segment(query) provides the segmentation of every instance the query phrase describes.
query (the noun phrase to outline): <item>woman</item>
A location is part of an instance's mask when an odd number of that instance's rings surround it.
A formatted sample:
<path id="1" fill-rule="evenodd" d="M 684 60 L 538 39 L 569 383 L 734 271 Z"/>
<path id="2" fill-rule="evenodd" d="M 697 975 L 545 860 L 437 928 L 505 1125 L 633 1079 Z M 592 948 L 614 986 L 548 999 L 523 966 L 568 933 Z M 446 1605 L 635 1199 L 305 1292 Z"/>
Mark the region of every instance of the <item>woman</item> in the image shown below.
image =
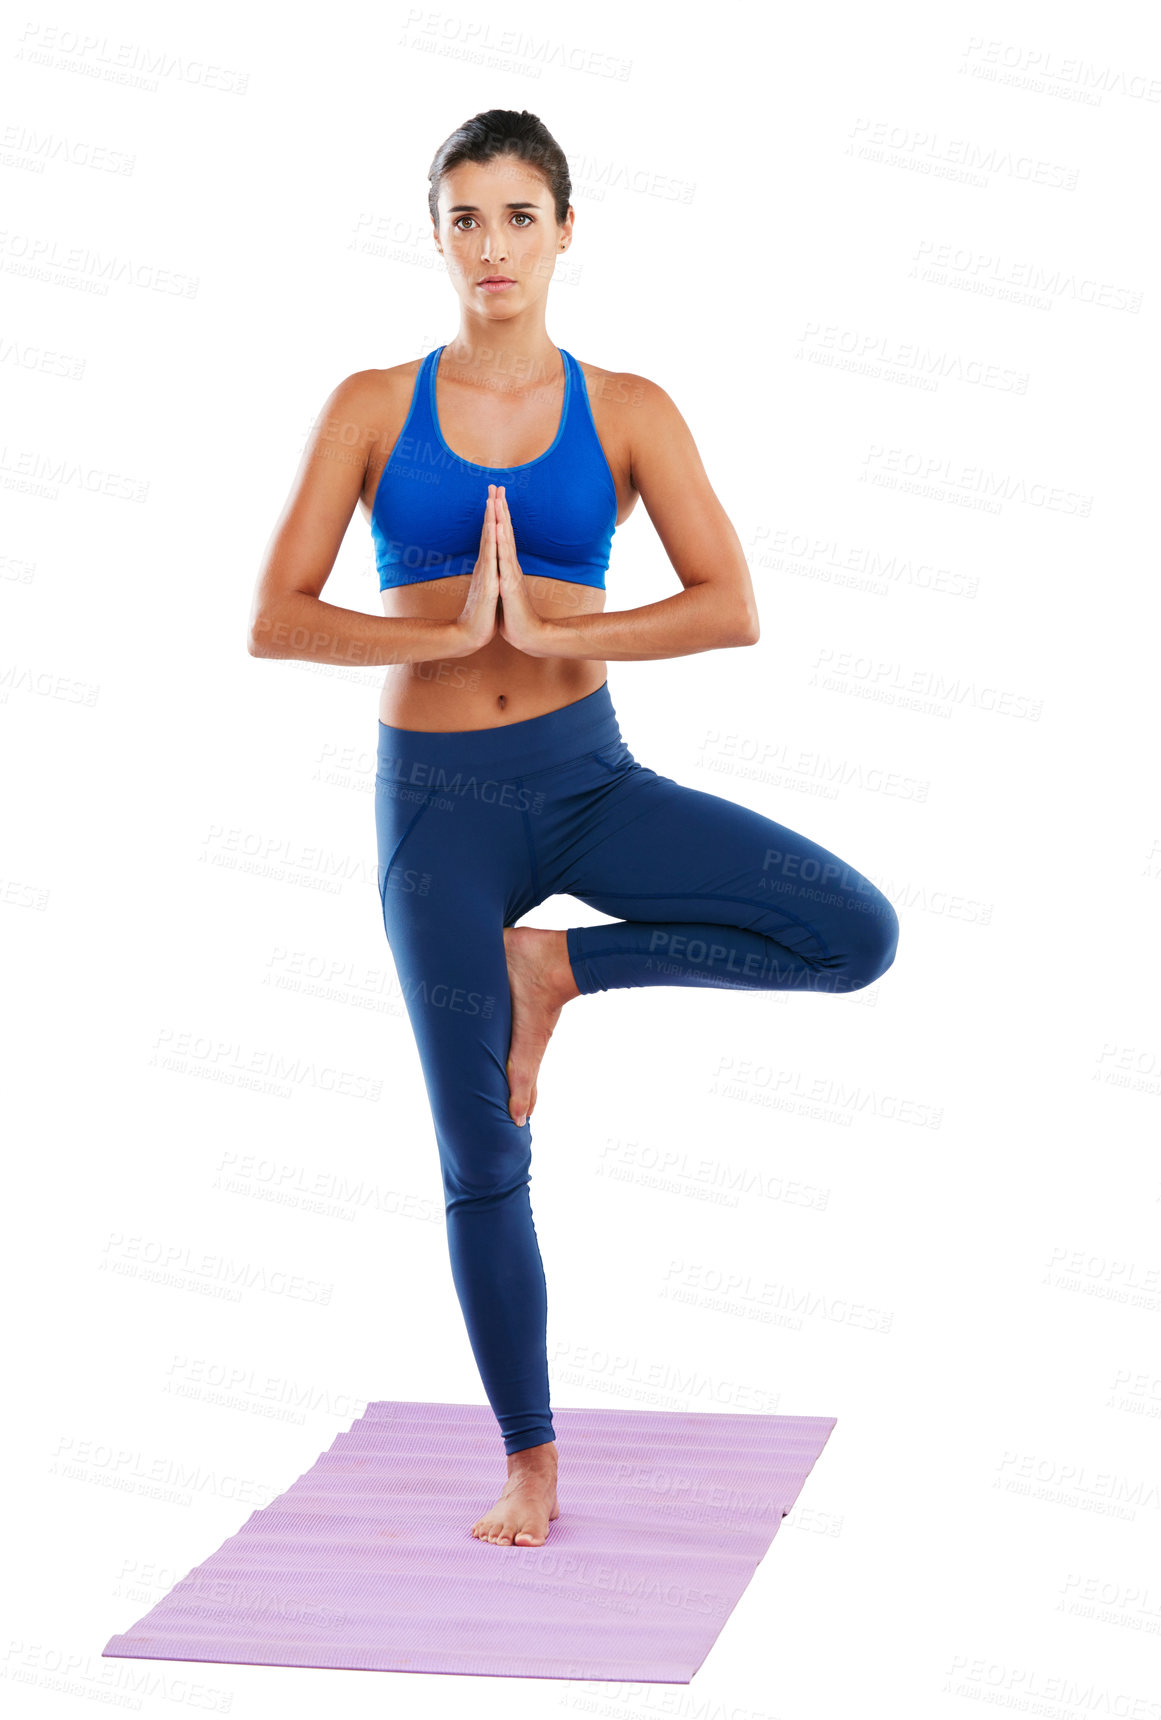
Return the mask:
<path id="1" fill-rule="evenodd" d="M 541 1546 L 559 1509 L 546 1351 L 546 1284 L 530 1206 L 531 1117 L 542 1054 L 565 1002 L 583 993 L 648 985 L 849 991 L 875 981 L 893 962 L 899 925 L 892 906 L 864 876 L 803 836 L 731 801 L 680 785 L 637 762 L 622 739 L 606 681 L 606 662 L 668 658 L 758 641 L 755 598 L 741 544 L 707 478 L 688 428 L 667 392 L 642 377 L 579 363 L 548 339 L 544 310 L 555 258 L 569 249 L 575 224 L 565 155 L 534 114 L 491 109 L 462 125 L 439 149 L 429 174 L 432 232 L 461 304 L 457 338 L 418 361 L 349 375 L 328 398 L 264 560 L 251 617 L 250 651 L 259 656 L 390 666 L 380 703 L 375 803 L 383 921 L 419 1049 L 440 1155 L 452 1273 L 473 1350 L 507 1452 L 508 1482 L 471 1533 L 492 1544 Z M 604 579 L 612 536 L 641 495 L 684 589 L 656 603 L 605 614 Z M 350 612 L 319 600 L 357 501 L 373 531 L 385 617 Z M 571 894 L 618 922 L 553 931 L 514 925 L 550 894 Z"/>

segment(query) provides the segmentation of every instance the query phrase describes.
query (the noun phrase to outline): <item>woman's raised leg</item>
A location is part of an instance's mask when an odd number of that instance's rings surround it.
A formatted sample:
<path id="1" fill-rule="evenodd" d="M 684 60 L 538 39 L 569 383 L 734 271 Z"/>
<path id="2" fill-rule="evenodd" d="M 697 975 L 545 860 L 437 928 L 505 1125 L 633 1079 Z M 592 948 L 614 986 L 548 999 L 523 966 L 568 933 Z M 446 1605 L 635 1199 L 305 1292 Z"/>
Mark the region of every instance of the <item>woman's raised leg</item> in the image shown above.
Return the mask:
<path id="1" fill-rule="evenodd" d="M 519 1116 L 534 1100 L 541 1055 L 563 1004 L 576 995 L 623 987 L 678 986 L 847 992 L 868 985 L 884 973 L 895 957 L 899 927 L 893 905 L 862 873 L 807 837 L 741 804 L 682 785 L 638 764 L 622 742 L 593 755 L 584 785 L 578 783 L 569 839 L 545 870 L 547 892 L 574 895 L 616 921 L 559 932 L 517 927 L 510 956 L 516 1013 L 510 1081 L 513 1112 Z"/>
<path id="2" fill-rule="evenodd" d="M 895 957 L 900 923 L 893 905 L 863 874 L 818 843 L 746 806 L 642 769 L 627 754 L 618 792 L 604 800 L 599 824 L 559 887 L 619 922 L 568 929 L 567 953 L 579 992 L 656 985 L 843 992 L 858 989 L 881 977 Z"/>

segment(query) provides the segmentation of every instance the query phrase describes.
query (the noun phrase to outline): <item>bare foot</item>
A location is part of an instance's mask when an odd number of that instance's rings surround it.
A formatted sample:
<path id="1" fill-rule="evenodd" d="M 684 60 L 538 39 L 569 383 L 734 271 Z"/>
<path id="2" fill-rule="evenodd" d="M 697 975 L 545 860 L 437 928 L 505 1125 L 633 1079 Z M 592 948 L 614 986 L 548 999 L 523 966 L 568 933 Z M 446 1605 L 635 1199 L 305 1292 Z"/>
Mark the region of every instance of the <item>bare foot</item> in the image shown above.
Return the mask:
<path id="1" fill-rule="evenodd" d="M 568 956 L 565 931 L 505 927 L 503 932 L 512 1003 L 512 1027 L 506 1068 L 510 1092 L 509 1111 L 516 1125 L 523 1126 L 534 1107 L 537 1094 L 537 1074 L 546 1047 L 565 1001 L 580 995 Z"/>
<path id="2" fill-rule="evenodd" d="M 551 1441 L 507 1455 L 508 1478 L 496 1505 L 473 1525 L 472 1535 L 495 1545 L 538 1546 L 545 1544 L 549 1522 L 559 1516 L 556 1487 L 557 1471 L 556 1441 Z"/>

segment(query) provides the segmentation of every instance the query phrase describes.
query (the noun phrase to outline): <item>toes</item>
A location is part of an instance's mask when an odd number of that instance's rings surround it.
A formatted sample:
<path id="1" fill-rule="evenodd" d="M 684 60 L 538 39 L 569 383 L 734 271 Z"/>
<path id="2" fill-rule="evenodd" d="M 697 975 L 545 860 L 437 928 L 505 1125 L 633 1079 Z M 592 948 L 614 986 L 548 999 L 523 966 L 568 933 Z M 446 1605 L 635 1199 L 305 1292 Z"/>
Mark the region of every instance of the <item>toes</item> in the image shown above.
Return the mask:
<path id="1" fill-rule="evenodd" d="M 514 1534 L 499 1524 L 495 1524 L 481 1518 L 472 1530 L 472 1535 L 484 1542 L 494 1545 L 509 1545 L 540 1546 L 545 1544 L 546 1536 L 527 1526 L 520 1526 Z"/>
<path id="2" fill-rule="evenodd" d="M 518 1126 L 522 1126 L 527 1117 L 526 1090 L 524 1082 L 514 1078 L 510 1058 L 506 1071 L 509 1087 L 509 1113 L 512 1119 Z"/>

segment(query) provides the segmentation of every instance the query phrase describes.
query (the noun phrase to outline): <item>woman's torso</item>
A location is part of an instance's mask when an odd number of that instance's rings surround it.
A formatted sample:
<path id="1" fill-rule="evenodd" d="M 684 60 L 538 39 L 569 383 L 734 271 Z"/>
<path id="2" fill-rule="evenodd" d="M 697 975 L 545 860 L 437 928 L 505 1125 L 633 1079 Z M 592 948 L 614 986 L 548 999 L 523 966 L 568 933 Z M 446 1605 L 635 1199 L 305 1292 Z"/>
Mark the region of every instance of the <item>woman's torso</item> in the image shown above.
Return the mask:
<path id="1" fill-rule="evenodd" d="M 401 728 L 442 731 L 499 726 L 543 714 L 594 692 L 606 679 L 606 663 L 597 659 L 533 658 L 513 648 L 499 634 L 471 656 L 388 667 L 380 697 L 379 716 L 383 722 Z M 485 384 L 462 379 L 445 351 L 437 373 L 438 421 L 444 440 L 461 460 L 482 466 L 514 468 L 539 459 L 551 445 L 561 423 L 564 381 L 561 361 L 554 356 L 547 375 L 511 387 L 501 373 Z M 631 482 L 627 411 L 634 394 L 628 377 L 582 364 L 592 423 L 614 481 L 617 526 L 629 517 L 638 495 Z M 406 422 L 422 359 L 379 371 L 373 447 L 360 502 L 369 525 L 382 474 Z M 385 615 L 452 621 L 461 613 L 471 575 L 459 575 L 386 588 L 380 593 Z M 537 611 L 548 620 L 603 610 L 606 593 L 598 587 L 539 575 L 528 580 L 529 594 Z M 584 402 L 573 400 L 569 412 L 583 412 Z"/>

